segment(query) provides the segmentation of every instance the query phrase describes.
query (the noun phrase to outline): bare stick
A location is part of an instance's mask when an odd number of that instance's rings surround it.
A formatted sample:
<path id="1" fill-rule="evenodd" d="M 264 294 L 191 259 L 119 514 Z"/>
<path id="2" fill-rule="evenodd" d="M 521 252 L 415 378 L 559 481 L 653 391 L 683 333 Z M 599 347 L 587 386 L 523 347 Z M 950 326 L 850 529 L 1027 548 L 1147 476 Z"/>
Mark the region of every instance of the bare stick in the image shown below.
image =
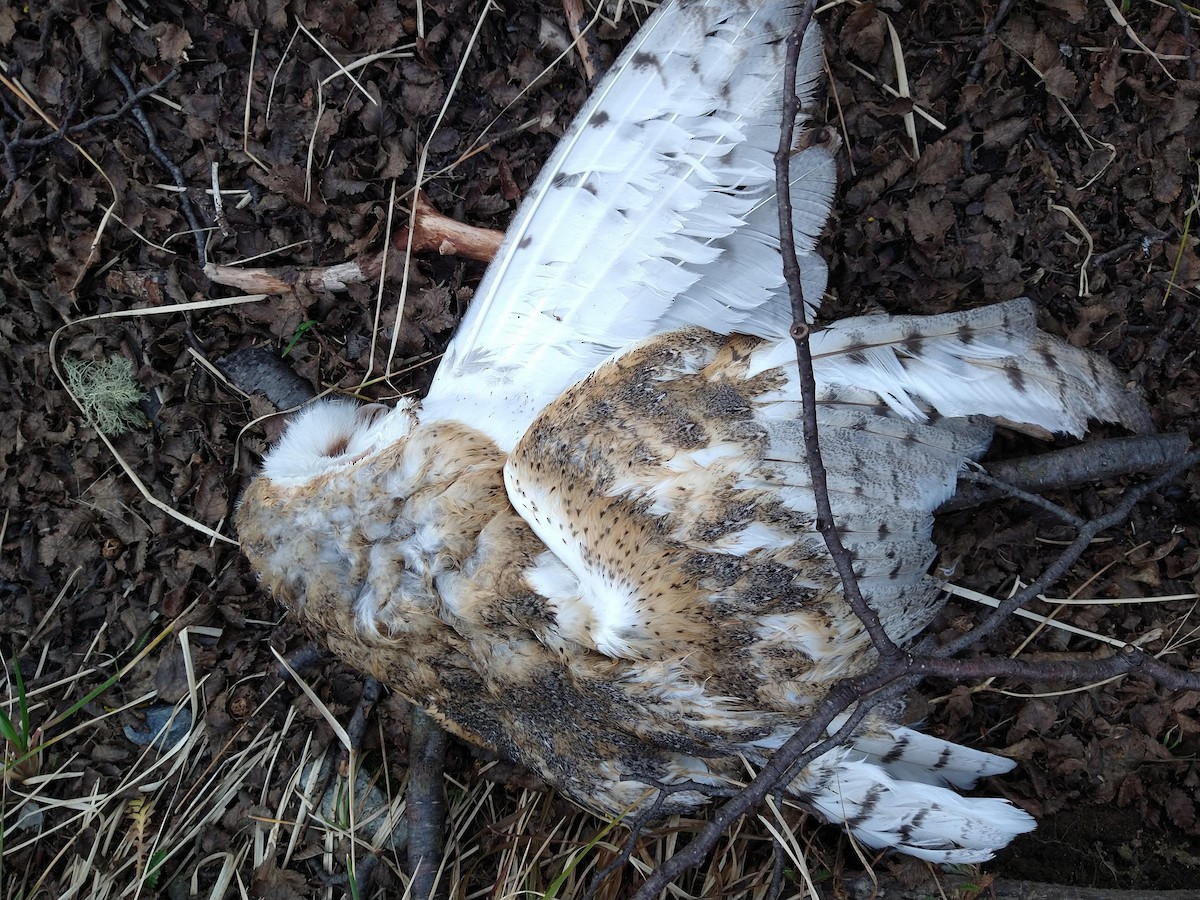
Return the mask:
<path id="1" fill-rule="evenodd" d="M 1175 462 L 1188 452 L 1190 442 L 1186 434 L 1170 433 L 1097 440 L 1047 453 L 1007 460 L 991 461 L 985 464 L 986 475 L 970 469 L 961 473 L 955 495 L 939 507 L 939 512 L 971 507 L 1001 497 L 1014 497 L 1051 510 L 1056 516 L 1063 518 L 1062 510 L 1045 500 L 1025 493 L 1060 489 L 1077 485 L 1159 470 Z M 1082 524 L 1076 518 L 1071 524 Z"/>
<path id="2" fill-rule="evenodd" d="M 853 569 L 853 561 L 841 542 L 831 507 L 826 472 L 819 444 L 816 408 L 816 391 L 809 331 L 805 316 L 800 269 L 795 248 L 790 197 L 790 162 L 795 125 L 800 108 L 795 86 L 800 47 L 815 9 L 815 2 L 805 2 L 796 25 L 787 40 L 787 58 L 784 74 L 783 112 L 779 145 L 774 157 L 784 276 L 791 296 L 793 315 L 792 334 L 796 347 L 801 395 L 803 403 L 802 422 L 806 455 L 817 513 L 815 527 L 824 539 L 842 582 L 847 602 L 863 623 L 881 660 L 888 662 L 898 657 L 900 650 L 887 634 L 876 612 L 868 606 L 860 591 Z"/>
<path id="3" fill-rule="evenodd" d="M 206 265 L 204 271 L 209 280 L 250 293 L 269 294 L 287 294 L 301 286 L 311 290 L 338 292 L 346 290 L 349 285 L 371 282 L 382 272 L 385 250 L 356 260 L 325 267 L 304 269 L 288 268 L 249 268 L 212 264 Z M 412 245 L 415 252 L 434 252 L 444 255 L 456 255 L 489 263 L 498 250 L 503 237 L 503 232 L 470 226 L 441 214 L 422 193 L 418 193 Z M 403 227 L 392 236 L 391 249 L 402 252 L 406 250 L 408 242 L 408 227 Z"/>
<path id="4" fill-rule="evenodd" d="M 589 22 L 581 0 L 562 0 L 563 11 L 579 57 L 587 83 L 591 86 L 596 80 L 598 68 L 598 56 L 595 38 L 588 28 Z"/>
<path id="5" fill-rule="evenodd" d="M 381 694 L 381 684 L 375 679 L 369 676 L 363 679 L 362 693 L 346 729 L 351 741 L 351 746 L 357 749 L 361 749 L 362 743 L 369 717 Z"/>

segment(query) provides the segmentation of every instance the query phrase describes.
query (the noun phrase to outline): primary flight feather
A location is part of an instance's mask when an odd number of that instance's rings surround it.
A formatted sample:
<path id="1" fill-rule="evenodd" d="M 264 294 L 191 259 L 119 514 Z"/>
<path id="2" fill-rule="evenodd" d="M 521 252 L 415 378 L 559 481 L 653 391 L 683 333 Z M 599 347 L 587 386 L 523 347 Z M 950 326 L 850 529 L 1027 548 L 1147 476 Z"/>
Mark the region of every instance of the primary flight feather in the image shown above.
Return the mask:
<path id="1" fill-rule="evenodd" d="M 799 421 L 800 395 L 780 255 L 771 154 L 777 141 L 785 39 L 796 17 L 790 2 L 683 2 L 665 3 L 636 36 L 565 136 L 517 215 L 425 398 L 387 409 L 332 400 L 296 416 L 242 499 L 237 524 L 243 549 L 268 589 L 336 653 L 424 707 L 456 734 L 532 769 L 584 806 L 612 815 L 647 807 L 658 785 L 694 784 L 668 797 L 662 812 L 694 810 L 708 801 L 701 787 L 741 780 L 747 762 L 760 765 L 802 724 L 835 680 L 871 669 L 876 656 L 813 525 L 815 510 Z M 1079 436 L 1091 417 L 1148 427 L 1147 411 L 1106 361 L 1038 332 L 1029 300 L 931 317 L 860 317 L 813 330 L 820 436 L 834 511 L 865 595 L 893 639 L 905 642 L 927 626 L 939 607 L 937 584 L 930 577 L 932 512 L 953 493 L 958 470 L 988 447 L 991 417 Z M 865 843 L 947 863 L 985 860 L 1034 821 L 1007 801 L 961 797 L 955 790 L 1011 768 L 1011 761 L 904 728 L 892 708 L 870 714 L 849 744 L 817 758 L 787 786 L 788 792 Z M 808 312 L 816 310 L 827 270 L 813 249 L 832 202 L 836 164 L 817 146 L 796 155 L 791 189 Z M 808 102 L 820 77 L 820 37 L 811 26 L 801 53 L 797 91 Z"/>

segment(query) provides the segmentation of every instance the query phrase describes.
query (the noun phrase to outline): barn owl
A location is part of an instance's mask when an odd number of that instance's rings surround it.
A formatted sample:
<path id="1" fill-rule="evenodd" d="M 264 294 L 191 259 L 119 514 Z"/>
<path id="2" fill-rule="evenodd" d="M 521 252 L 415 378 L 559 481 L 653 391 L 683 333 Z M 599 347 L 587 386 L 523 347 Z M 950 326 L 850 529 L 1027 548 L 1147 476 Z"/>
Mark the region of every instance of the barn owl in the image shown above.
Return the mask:
<path id="1" fill-rule="evenodd" d="M 726 786 L 765 761 L 811 714 L 835 680 L 869 670 L 877 658 L 814 527 L 814 504 L 804 452 L 790 306 L 783 281 L 771 154 L 777 141 L 785 37 L 796 18 L 792 4 L 773 0 L 668 1 L 645 24 L 571 126 L 518 212 L 424 399 L 385 406 L 322 401 L 295 416 L 243 497 L 236 520 L 243 549 L 264 584 L 336 654 L 426 708 L 452 733 L 531 769 L 584 806 L 611 816 L 650 808 L 660 785 L 679 786 L 659 807 L 663 813 L 693 811 L 707 802 L 706 786 Z M 820 436 L 835 512 L 864 594 L 893 640 L 909 641 L 939 610 L 938 585 L 930 576 L 932 512 L 953 493 L 958 471 L 990 444 L 992 418 L 1079 436 L 1091 417 L 1147 427 L 1147 410 L 1107 362 L 1037 331 L 1032 303 L 1022 300 L 930 317 L 863 316 L 812 329 Z M 984 861 L 1034 822 L 1006 800 L 962 797 L 957 790 L 1013 767 L 1008 760 L 900 725 L 900 708 L 873 711 L 846 745 L 819 756 L 785 786 L 791 796 L 867 844 L 939 862 Z M 807 315 L 812 319 L 826 287 L 826 265 L 813 248 L 832 204 L 836 164 L 827 149 L 813 147 L 794 154 L 791 190 Z M 820 37 L 814 25 L 805 35 L 796 86 L 805 105 L 814 97 L 820 72 Z"/>

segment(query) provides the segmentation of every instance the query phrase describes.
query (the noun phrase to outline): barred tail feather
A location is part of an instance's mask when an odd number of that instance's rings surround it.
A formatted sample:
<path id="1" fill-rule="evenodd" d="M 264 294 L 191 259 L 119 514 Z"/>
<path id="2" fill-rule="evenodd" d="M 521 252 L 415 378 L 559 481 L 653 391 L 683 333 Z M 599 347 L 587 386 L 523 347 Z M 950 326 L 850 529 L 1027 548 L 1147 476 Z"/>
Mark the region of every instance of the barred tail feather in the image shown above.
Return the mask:
<path id="1" fill-rule="evenodd" d="M 938 863 L 978 863 L 989 859 L 1017 835 L 1035 829 L 1033 817 L 1002 799 L 961 797 L 948 788 L 895 779 L 877 763 L 856 758 L 855 750 L 846 747 L 814 762 L 791 790 L 831 822 L 843 824 L 859 841 L 871 848 L 894 848 L 913 856 Z"/>
<path id="2" fill-rule="evenodd" d="M 1036 336 L 1030 353 L 1033 363 L 1025 362 L 1021 368 L 1027 377 L 1031 374 L 1057 391 L 1059 401 L 1070 417 L 1067 427 L 1059 428 L 1077 437 L 1085 433 L 1088 418 L 1123 424 L 1133 432 L 1148 433 L 1156 431 L 1148 409 L 1139 393 L 1127 387 L 1125 375 L 1097 354 L 1077 348 L 1040 331 Z"/>
<path id="3" fill-rule="evenodd" d="M 1009 772 L 1015 767 L 1015 762 L 1004 757 L 944 740 L 903 726 L 885 727 L 881 733 L 868 732 L 854 737 L 851 743 L 855 750 L 868 754 L 868 758 L 878 764 L 894 779 L 968 789 L 974 787 L 979 779 Z"/>

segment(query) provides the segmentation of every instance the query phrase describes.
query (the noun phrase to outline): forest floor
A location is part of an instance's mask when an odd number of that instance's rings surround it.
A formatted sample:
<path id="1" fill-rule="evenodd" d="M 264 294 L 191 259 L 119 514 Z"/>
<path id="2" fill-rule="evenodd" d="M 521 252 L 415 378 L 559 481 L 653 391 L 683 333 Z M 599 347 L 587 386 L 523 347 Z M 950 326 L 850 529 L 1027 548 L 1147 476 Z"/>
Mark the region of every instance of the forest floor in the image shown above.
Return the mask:
<path id="1" fill-rule="evenodd" d="M 19 727 L 25 696 L 33 743 L 52 742 L 4 779 L 1 896 L 18 897 L 214 896 L 341 897 L 348 858 L 377 860 L 365 897 L 399 890 L 402 853 L 389 849 L 387 823 L 344 823 L 324 792 L 345 770 L 312 763 L 341 745 L 320 706 L 344 723 L 361 703 L 361 677 L 320 654 L 256 584 L 234 543 L 200 533 L 174 511 L 231 538 L 232 509 L 281 422 L 258 386 L 265 366 L 301 394 L 333 388 L 385 399 L 425 389 L 484 265 L 438 254 L 389 258 L 386 278 L 333 293 L 304 287 L 249 304 L 205 278 L 200 261 L 270 267 L 286 274 L 367 257 L 384 246 L 392 189 L 399 229 L 420 172 L 432 204 L 459 221 L 501 230 L 590 88 L 559 3 L 328 0 L 2 5 L 0 10 L 0 639 L 9 682 L 0 699 Z M 1146 392 L 1159 430 L 1197 434 L 1200 252 L 1196 206 L 1200 190 L 1200 16 L 1193 5 L 1052 0 L 1014 5 L 945 0 L 880 2 L 822 9 L 831 90 L 820 116 L 841 139 L 840 189 L 821 249 L 831 265 L 829 318 L 869 311 L 934 313 L 1031 295 L 1043 328 L 1106 355 Z M 1084 688 L 1062 684 L 924 685 L 913 705 L 933 733 L 1017 758 L 1016 772 L 983 787 L 1033 812 L 1040 825 L 968 880 L 981 889 L 993 877 L 1099 888 L 1194 891 L 1200 883 L 1200 699 L 1127 678 Z M 1038 610 L 1196 670 L 1200 547 L 1200 477 L 1193 471 L 1139 505 L 1129 523 L 1097 540 L 1054 593 L 1095 602 Z M 454 746 L 449 761 L 453 826 L 446 866 L 457 893 L 545 891 L 562 872 L 564 897 L 621 842 L 592 817 Z M 1041 571 L 1067 533 L 1028 507 L 1001 504 L 945 517 L 938 533 L 958 583 L 996 596 Z M 63 388 L 54 366 L 126 358 L 144 395 L 135 426 L 106 445 Z M 408 725 L 404 702 L 389 695 L 373 709 L 363 742 L 358 794 L 378 816 L 402 812 Z M 771 878 L 769 833 L 748 820 L 686 888 L 709 897 L 764 891 Z M 792 810 L 784 814 L 821 889 L 836 897 L 864 867 L 839 834 Z M 1036 659 L 1109 652 L 1094 640 L 1016 622 L 983 651 Z M 694 826 L 686 821 L 654 829 L 605 891 L 621 897 Z M 603 70 L 647 13 L 628 1 L 618 22 L 599 19 L 590 33 Z M 1055 494 L 1057 502 L 1089 516 L 1115 504 L 1128 484 L 1107 482 Z M 885 856 L 875 870 L 916 886 L 928 868 Z M 938 626 L 948 636 L 980 611 L 955 599 Z M 145 738 L 172 709 L 180 726 L 163 750 Z M 316 701 L 282 673 L 276 652 L 298 663 Z M 1031 453 L 1030 440 L 1001 437 L 994 456 Z"/>

